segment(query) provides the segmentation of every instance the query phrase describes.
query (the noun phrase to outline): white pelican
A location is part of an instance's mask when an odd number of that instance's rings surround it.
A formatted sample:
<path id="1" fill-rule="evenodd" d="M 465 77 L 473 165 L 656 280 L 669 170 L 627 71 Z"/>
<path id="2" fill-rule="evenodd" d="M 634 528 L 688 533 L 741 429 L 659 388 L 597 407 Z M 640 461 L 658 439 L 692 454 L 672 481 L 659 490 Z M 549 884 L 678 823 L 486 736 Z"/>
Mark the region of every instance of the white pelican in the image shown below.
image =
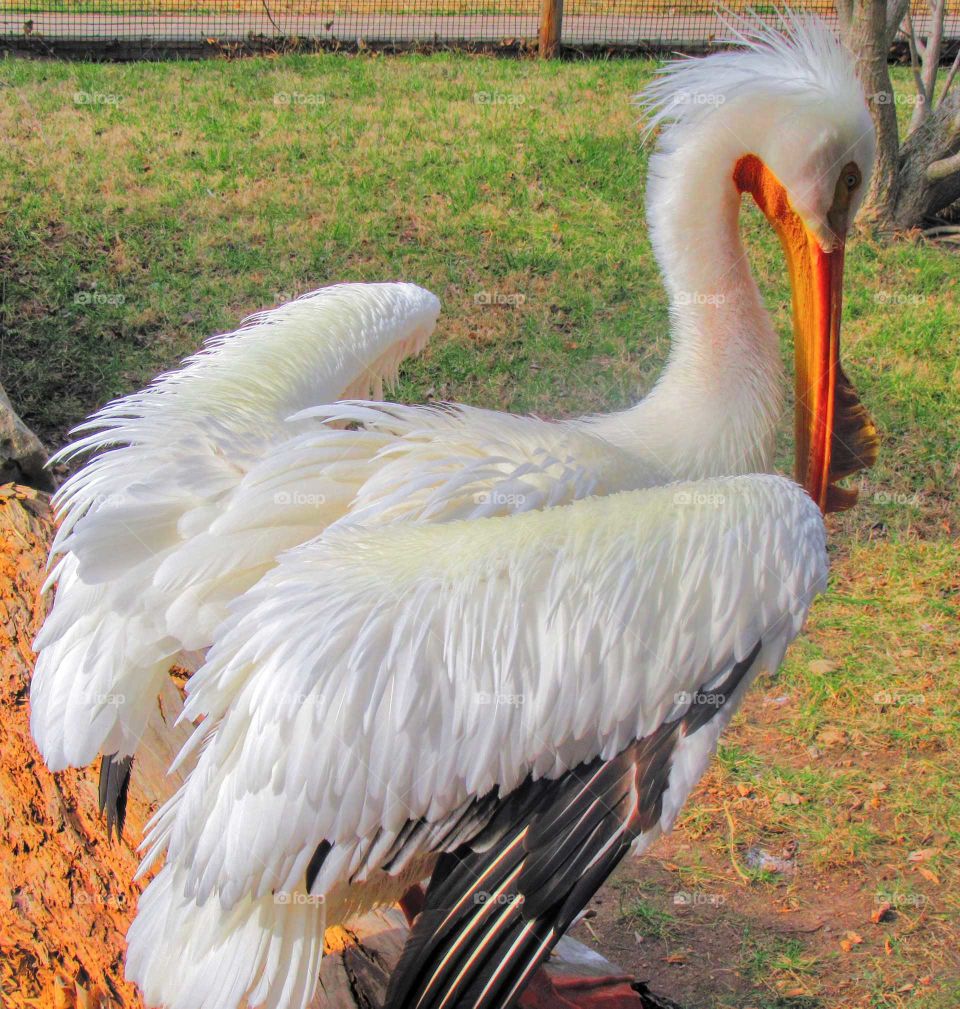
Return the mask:
<path id="1" fill-rule="evenodd" d="M 57 601 L 42 634 L 33 698 L 33 731 L 50 766 L 85 763 L 106 752 L 105 801 L 111 806 L 173 659 L 209 648 L 190 686 L 185 716 L 202 720 L 185 752 L 197 765 L 151 826 L 147 862 L 166 854 L 130 928 L 128 970 L 149 1003 L 184 1009 L 232 1009 L 242 1003 L 300 1008 L 313 996 L 325 927 L 389 900 L 432 873 L 427 900 L 390 993 L 392 1007 L 507 1006 L 617 860 L 669 828 L 750 682 L 762 668 L 775 669 L 826 577 L 822 512 L 854 501 L 835 481 L 872 461 L 876 434 L 838 364 L 844 233 L 864 194 L 874 155 L 873 129 L 849 56 L 820 22 L 790 18 L 783 36 L 770 27 L 738 35 L 742 48 L 672 65 L 645 93 L 652 122 L 665 126 L 648 185 L 648 219 L 673 309 L 671 360 L 653 392 L 628 412 L 560 424 L 464 408 L 434 409 L 333 401 L 373 392 L 432 331 L 437 300 L 412 285 L 350 285 L 328 289 L 261 317 L 142 392 L 105 408 L 70 452 L 101 452 L 59 494 L 64 520 L 54 548 Z M 798 482 L 770 475 L 782 376 L 776 336 L 751 276 L 737 230 L 741 194 L 750 193 L 782 237 L 792 278 L 796 350 Z"/>

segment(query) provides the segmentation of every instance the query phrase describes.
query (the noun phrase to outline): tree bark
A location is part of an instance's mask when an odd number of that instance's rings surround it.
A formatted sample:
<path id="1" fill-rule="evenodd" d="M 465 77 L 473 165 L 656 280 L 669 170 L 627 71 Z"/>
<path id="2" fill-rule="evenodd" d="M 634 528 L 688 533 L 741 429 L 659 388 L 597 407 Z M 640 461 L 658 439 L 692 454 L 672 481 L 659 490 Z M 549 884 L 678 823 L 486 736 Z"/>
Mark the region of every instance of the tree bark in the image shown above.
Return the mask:
<path id="1" fill-rule="evenodd" d="M 45 469 L 47 454 L 41 442 L 16 413 L 1 384 L 0 386 L 0 484 L 15 481 L 47 491 L 54 490 L 54 482 L 50 473 Z"/>
<path id="2" fill-rule="evenodd" d="M 877 135 L 877 157 L 871 186 L 859 222 L 882 232 L 904 231 L 922 226 L 960 199 L 960 98 L 955 90 L 950 91 L 933 106 L 942 34 L 943 3 L 938 0 L 931 7 L 932 25 L 922 64 L 915 67 L 919 104 L 907 140 L 900 145 L 894 96 L 887 63 L 890 45 L 904 11 L 902 0 L 837 0 L 836 5 L 845 41 L 857 59 L 858 72 L 866 94 Z"/>
<path id="3" fill-rule="evenodd" d="M 29 733 L 28 697 L 33 658 L 30 644 L 46 613 L 40 593 L 53 523 L 44 495 L 12 484 L 0 487 L 0 706 L 0 908 L 0 999 L 5 1009 L 98 1007 L 102 1004 L 137 1006 L 135 991 L 122 977 L 123 938 L 139 888 L 130 883 L 138 861 L 129 838 L 138 836 L 152 805 L 139 790 L 130 803 L 127 835 L 120 843 L 108 844 L 97 813 L 97 785 L 92 772 L 49 773 L 38 756 Z"/>
<path id="4" fill-rule="evenodd" d="M 903 230 L 918 226 L 926 219 L 941 212 L 960 199 L 960 91 L 951 91 L 910 135 L 900 151 L 896 185 L 896 198 L 889 214 L 890 223 L 895 230 Z"/>
<path id="5" fill-rule="evenodd" d="M 868 101 L 877 137 L 877 154 L 870 188 L 860 220 L 869 225 L 883 225 L 889 208 L 895 203 L 899 166 L 899 139 L 892 84 L 888 66 L 888 10 L 886 0 L 844 0 L 836 5 L 845 42 L 857 60 L 858 73 Z"/>

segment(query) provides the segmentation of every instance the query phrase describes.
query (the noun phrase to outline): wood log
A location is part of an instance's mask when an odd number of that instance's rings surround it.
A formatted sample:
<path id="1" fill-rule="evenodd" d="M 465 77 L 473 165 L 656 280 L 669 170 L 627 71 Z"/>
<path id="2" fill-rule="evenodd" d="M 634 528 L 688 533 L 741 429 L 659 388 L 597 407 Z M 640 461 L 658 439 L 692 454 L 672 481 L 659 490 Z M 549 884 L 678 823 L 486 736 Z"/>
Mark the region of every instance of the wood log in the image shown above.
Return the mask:
<path id="1" fill-rule="evenodd" d="M 131 882 L 139 862 L 135 849 L 148 819 L 179 779 L 166 776 L 164 757 L 172 748 L 155 741 L 134 763 L 124 837 L 110 842 L 97 810 L 97 769 L 51 774 L 44 766 L 29 733 L 29 682 L 33 664 L 32 641 L 47 612 L 41 593 L 53 523 L 47 496 L 28 487 L 0 485 L 0 842 L 0 1004 L 5 1009 L 140 1009 L 142 1001 L 123 975 L 125 937 L 142 885 Z M 367 915 L 348 929 L 330 929 L 314 1009 L 380 1009 L 389 976 L 399 956 L 408 929 L 399 909 Z M 562 997 L 550 990 L 548 1009 L 679 1009 L 673 1002 L 655 997 L 592 950 L 565 938 L 549 962 L 548 971 Z M 188 729 L 173 730 L 177 707 L 169 703 L 165 716 L 175 747 Z M 545 1009 L 544 1001 L 532 998 L 527 1009 Z"/>
<path id="2" fill-rule="evenodd" d="M 136 992 L 123 978 L 124 937 L 142 886 L 131 883 L 139 861 L 135 848 L 146 822 L 171 785 L 160 762 L 147 757 L 135 763 L 124 838 L 109 842 L 98 811 L 97 768 L 52 774 L 44 767 L 29 732 L 29 683 L 33 664 L 32 641 L 47 611 L 41 593 L 53 523 L 47 496 L 30 488 L 9 484 L 0 487 L 0 730 L 0 993 L 4 1009 L 37 1009 L 43 1007 L 93 1009 L 102 1005 L 139 1006 Z"/>

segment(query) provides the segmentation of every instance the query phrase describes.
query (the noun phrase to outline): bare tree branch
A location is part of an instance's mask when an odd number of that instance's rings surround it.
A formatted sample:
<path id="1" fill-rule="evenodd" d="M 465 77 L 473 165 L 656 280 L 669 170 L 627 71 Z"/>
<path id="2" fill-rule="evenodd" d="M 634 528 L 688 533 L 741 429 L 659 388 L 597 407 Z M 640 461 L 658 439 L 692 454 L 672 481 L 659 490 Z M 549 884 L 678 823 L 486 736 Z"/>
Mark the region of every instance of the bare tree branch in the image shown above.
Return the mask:
<path id="1" fill-rule="evenodd" d="M 891 45 L 899 32 L 905 16 L 909 10 L 910 0 L 888 0 L 887 7 L 886 39 L 887 48 Z"/>
<path id="2" fill-rule="evenodd" d="M 960 225 L 941 225 L 927 229 L 922 232 L 923 237 L 928 238 L 940 238 L 956 236 L 960 236 Z"/>
<path id="3" fill-rule="evenodd" d="M 908 11 L 906 16 L 907 32 L 907 36 L 911 61 L 911 68 L 916 88 L 919 94 L 923 94 L 924 91 L 923 82 L 920 71 L 921 67 L 921 60 L 920 49 L 922 44 L 919 39 L 916 33 L 911 13 Z"/>
<path id="4" fill-rule="evenodd" d="M 915 31 L 911 11 L 908 9 L 906 17 L 910 39 L 918 54 L 921 61 L 926 57 L 926 46 L 920 37 Z M 919 83 L 917 87 L 923 87 Z"/>
<path id="5" fill-rule="evenodd" d="M 908 8 L 906 15 L 907 33 L 913 78 L 918 100 L 914 107 L 907 133 L 909 136 L 924 120 L 929 110 L 929 103 L 921 71 L 921 61 L 925 58 L 926 52 L 916 31 L 911 13 Z"/>
<path id="6" fill-rule="evenodd" d="M 926 176 L 932 182 L 941 181 L 960 171 L 960 151 L 950 156 L 931 163 L 926 170 Z"/>
<path id="7" fill-rule="evenodd" d="M 932 104 L 940 59 L 945 18 L 945 0 L 930 0 L 931 21 L 930 32 L 927 41 L 923 71 L 924 89 L 928 105 Z"/>
<path id="8" fill-rule="evenodd" d="M 946 78 L 944 84 L 940 97 L 941 103 L 946 95 L 957 74 L 958 68 L 960 68 L 960 48 L 959 46 L 954 59 Z"/>

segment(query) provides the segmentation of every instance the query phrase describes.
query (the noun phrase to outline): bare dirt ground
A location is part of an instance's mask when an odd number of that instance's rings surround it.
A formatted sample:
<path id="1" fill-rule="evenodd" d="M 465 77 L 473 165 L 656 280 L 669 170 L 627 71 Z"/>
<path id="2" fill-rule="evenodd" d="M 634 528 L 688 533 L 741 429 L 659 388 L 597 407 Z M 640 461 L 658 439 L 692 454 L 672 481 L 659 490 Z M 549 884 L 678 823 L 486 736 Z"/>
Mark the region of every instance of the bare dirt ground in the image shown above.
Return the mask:
<path id="1" fill-rule="evenodd" d="M 943 898 L 949 883 L 927 867 L 949 841 L 945 831 L 910 837 L 898 830 L 898 816 L 886 806 L 885 795 L 903 768 L 895 752 L 884 760 L 871 754 L 871 766 L 882 787 L 848 795 L 848 823 L 865 822 L 892 842 L 885 852 L 822 867 L 804 827 L 786 832 L 768 822 L 776 806 L 805 805 L 803 796 L 785 795 L 775 804 L 714 766 L 689 802 L 687 818 L 674 833 L 660 840 L 645 857 L 624 862 L 571 933 L 686 1009 L 873 1009 L 879 1007 L 956 1009 L 960 995 L 960 951 L 957 946 L 957 916 Z M 760 761 L 782 759 L 790 738 L 791 705 L 778 706 L 775 685 L 765 696 L 758 690 L 747 701 L 731 737 Z M 760 838 L 771 869 L 752 870 L 748 840 Z M 905 865 L 914 879 L 904 883 Z M 838 767 L 850 758 L 837 758 Z"/>

